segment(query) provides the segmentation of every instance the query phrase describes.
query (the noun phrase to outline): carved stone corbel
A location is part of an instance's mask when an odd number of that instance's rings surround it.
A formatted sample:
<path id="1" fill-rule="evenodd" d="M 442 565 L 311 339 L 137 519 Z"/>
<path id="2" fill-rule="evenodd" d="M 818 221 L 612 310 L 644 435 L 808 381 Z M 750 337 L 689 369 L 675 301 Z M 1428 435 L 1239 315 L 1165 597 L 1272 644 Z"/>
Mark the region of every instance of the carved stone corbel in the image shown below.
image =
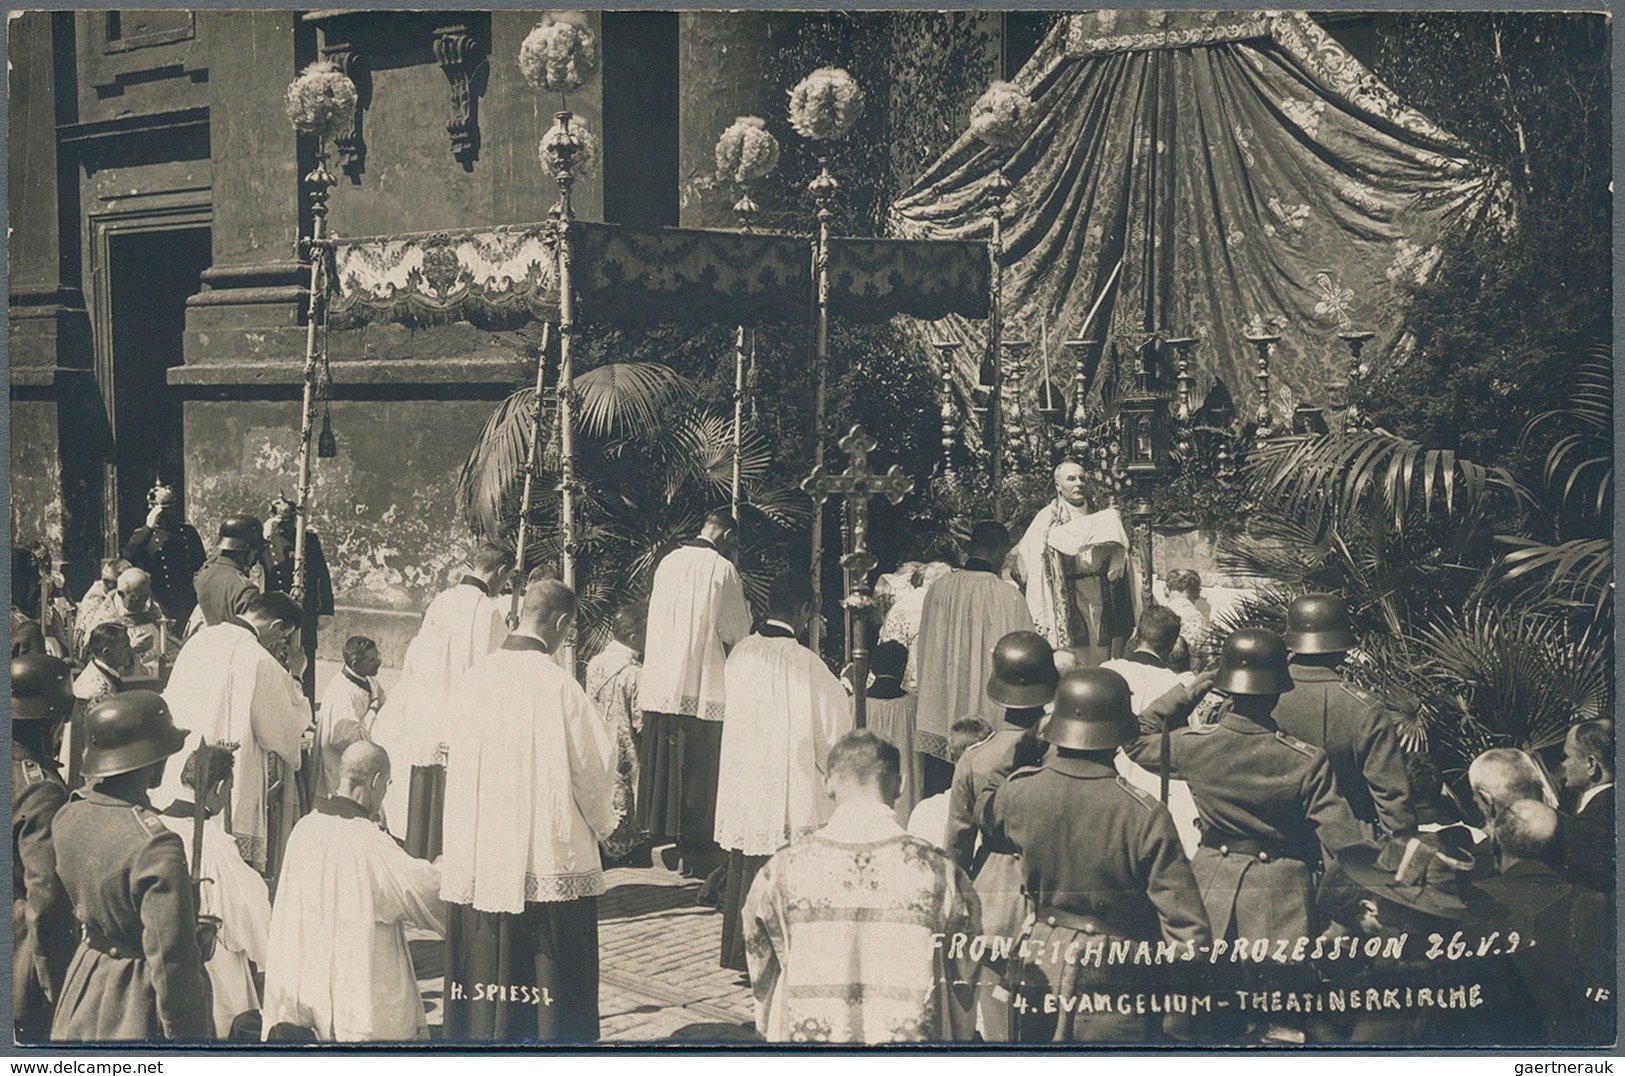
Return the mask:
<path id="1" fill-rule="evenodd" d="M 479 150 L 478 101 L 483 92 L 487 69 L 487 44 L 465 21 L 436 26 L 433 47 L 435 58 L 448 78 L 451 88 L 451 112 L 446 128 L 450 137 L 453 156 L 470 172 Z"/>
<path id="2" fill-rule="evenodd" d="M 363 135 L 363 116 L 371 96 L 370 72 L 366 61 L 354 43 L 349 41 L 323 41 L 322 58 L 333 63 L 355 84 L 357 91 L 357 106 L 351 123 L 335 137 L 336 162 L 344 174 L 357 184 L 363 171 L 366 147 Z"/>

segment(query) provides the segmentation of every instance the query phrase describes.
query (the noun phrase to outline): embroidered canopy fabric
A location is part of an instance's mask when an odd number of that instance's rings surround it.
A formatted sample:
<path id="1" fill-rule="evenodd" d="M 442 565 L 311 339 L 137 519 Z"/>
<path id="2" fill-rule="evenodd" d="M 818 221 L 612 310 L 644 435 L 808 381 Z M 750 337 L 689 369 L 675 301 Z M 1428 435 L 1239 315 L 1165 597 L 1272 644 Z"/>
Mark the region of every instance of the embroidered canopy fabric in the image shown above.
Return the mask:
<path id="1" fill-rule="evenodd" d="M 572 269 L 580 320 L 601 322 L 704 321 L 726 324 L 796 323 L 811 316 L 814 300 L 813 248 L 809 236 L 692 229 L 640 228 L 578 221 L 572 225 Z M 555 319 L 558 296 L 553 224 L 543 223 L 458 232 L 342 240 L 335 245 L 336 291 L 329 317 L 335 328 L 349 328 L 380 320 L 427 326 L 465 319 L 482 327 L 512 327 L 531 319 Z M 835 238 L 830 253 L 832 316 L 876 322 L 899 314 L 929 320 L 951 315 L 979 320 L 987 315 L 990 267 L 984 241 Z"/>
<path id="2" fill-rule="evenodd" d="M 1331 383 L 1346 379 L 1349 353 L 1337 332 L 1373 330 L 1364 358 L 1378 360 L 1395 345 L 1402 285 L 1423 279 L 1437 260 L 1441 236 L 1478 216 L 1498 183 L 1461 143 L 1408 107 L 1302 12 L 1099 11 L 1067 17 L 1015 80 L 1034 100 L 1034 126 L 1015 149 L 993 149 L 966 133 L 893 207 L 893 230 L 906 237 L 988 238 L 989 185 L 999 168 L 1012 184 L 1005 216 L 1004 337 L 1036 341 L 1047 327 L 1054 379 L 1064 383 L 1071 370 L 1052 344 L 1076 335 L 1120 258 L 1122 274 L 1086 336 L 1111 335 L 1097 384 L 1110 385 L 1151 332 L 1201 338 L 1191 353 L 1199 399 L 1220 376 L 1240 401 L 1251 401 L 1258 354 L 1243 336 L 1252 319 L 1284 322 L 1273 362 L 1272 408 L 1284 418 L 1294 398 L 1326 404 Z M 987 339 L 983 327 L 961 323 L 960 383 L 974 386 Z M 1027 405 L 1031 407 L 1044 364 L 1030 360 Z"/>

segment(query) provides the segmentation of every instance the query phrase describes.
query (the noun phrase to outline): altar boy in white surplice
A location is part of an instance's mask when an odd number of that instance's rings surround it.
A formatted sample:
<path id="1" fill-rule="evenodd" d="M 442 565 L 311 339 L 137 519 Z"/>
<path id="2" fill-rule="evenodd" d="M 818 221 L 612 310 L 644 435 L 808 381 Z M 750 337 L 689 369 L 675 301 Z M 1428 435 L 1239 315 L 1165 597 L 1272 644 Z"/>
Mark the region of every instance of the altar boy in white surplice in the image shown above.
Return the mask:
<path id="1" fill-rule="evenodd" d="M 813 592 L 809 578 L 790 572 L 777 578 L 770 589 L 768 615 L 759 631 L 737 645 L 727 660 L 727 719 L 723 727 L 716 802 L 715 839 L 729 855 L 723 913 L 721 967 L 747 970 L 740 910 L 760 866 L 783 845 L 823 825 L 833 808 L 823 786 L 825 759 L 832 744 L 853 725 L 851 703 L 842 686 L 814 652 L 797 641 L 812 615 Z"/>

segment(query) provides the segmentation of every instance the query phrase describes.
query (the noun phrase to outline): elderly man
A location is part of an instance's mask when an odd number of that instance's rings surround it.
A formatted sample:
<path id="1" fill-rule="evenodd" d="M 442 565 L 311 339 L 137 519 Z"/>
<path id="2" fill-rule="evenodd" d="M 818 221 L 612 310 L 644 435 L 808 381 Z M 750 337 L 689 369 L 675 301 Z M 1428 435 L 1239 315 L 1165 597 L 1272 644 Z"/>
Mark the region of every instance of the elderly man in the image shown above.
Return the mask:
<path id="1" fill-rule="evenodd" d="M 277 1025 L 293 1025 L 311 1030 L 319 1041 L 336 1042 L 425 1040 L 429 1034 L 405 932 L 407 926 L 444 934 L 445 908 L 439 897 L 440 871 L 432 864 L 406 854 L 374 820 L 392 775 L 388 754 L 369 742 L 348 746 L 340 760 L 336 791 L 298 824 L 291 838 L 271 922 L 263 1024 L 266 1039 Z"/>
<path id="2" fill-rule="evenodd" d="M 82 614 L 76 624 L 76 633 L 87 645 L 92 631 L 104 624 L 119 624 L 127 633 L 134 652 L 135 662 L 126 672 L 125 679 L 131 685 L 157 690 L 172 652 L 169 624 L 163 611 L 153 599 L 151 576 L 140 568 L 127 568 L 119 573 L 105 601 L 99 603 L 87 614 Z"/>
<path id="3" fill-rule="evenodd" d="M 110 602 L 116 590 L 119 575 L 131 565 L 122 558 L 106 558 L 101 561 L 99 577 L 86 592 L 78 604 L 74 624 L 74 654 L 82 653 L 89 630 L 105 620 L 102 614 L 103 607 Z"/>
<path id="4" fill-rule="evenodd" d="M 614 830 L 615 741 L 581 686 L 555 663 L 551 655 L 569 633 L 576 611 L 576 595 L 559 581 L 543 580 L 526 587 L 518 626 L 496 652 L 474 663 L 450 695 L 442 896 L 448 906 L 444 1029 L 446 1040 L 518 1043 L 595 1041 L 599 1036 L 597 896 L 605 891 L 598 842 Z"/>
<path id="5" fill-rule="evenodd" d="M 198 742 L 240 744 L 238 773 L 229 825 L 247 862 L 274 878 L 281 850 L 300 812 L 294 776 L 301 764 L 301 738 L 312 717 L 295 675 L 305 655 L 292 645 L 300 620 L 299 606 L 284 593 L 256 594 L 240 614 L 200 631 L 182 650 L 164 694 L 179 722 L 193 734 L 188 747 L 194 750 Z M 170 800 L 184 797 L 177 775 L 161 790 Z"/>
<path id="6" fill-rule="evenodd" d="M 1057 650 L 1076 648 L 1089 665 L 1120 655 L 1135 622 L 1136 588 L 1132 585 L 1127 534 L 1116 508 L 1092 509 L 1084 469 L 1079 462 L 1068 460 L 1058 465 L 1053 472 L 1057 497 L 1038 512 L 1019 543 L 1017 569 L 1035 625 Z"/>
<path id="7" fill-rule="evenodd" d="M 898 827 L 893 808 L 901 780 L 898 749 L 865 729 L 844 735 L 829 752 L 826 781 L 835 806 L 826 826 L 778 851 L 759 872 L 743 908 L 747 950 L 755 1000 L 757 1026 L 769 1042 L 870 1043 L 968 1041 L 974 1029 L 970 991 L 977 971 L 954 937 L 977 935 L 981 929 L 979 904 L 966 876 L 945 853 Z"/>
<path id="8" fill-rule="evenodd" d="M 1559 838 L 1561 860 L 1572 876 L 1588 886 L 1610 894 L 1614 892 L 1616 854 L 1614 772 L 1615 732 L 1613 720 L 1604 718 L 1577 723 L 1566 735 L 1561 773 L 1565 792 L 1571 797 L 1572 812 L 1560 815 Z"/>

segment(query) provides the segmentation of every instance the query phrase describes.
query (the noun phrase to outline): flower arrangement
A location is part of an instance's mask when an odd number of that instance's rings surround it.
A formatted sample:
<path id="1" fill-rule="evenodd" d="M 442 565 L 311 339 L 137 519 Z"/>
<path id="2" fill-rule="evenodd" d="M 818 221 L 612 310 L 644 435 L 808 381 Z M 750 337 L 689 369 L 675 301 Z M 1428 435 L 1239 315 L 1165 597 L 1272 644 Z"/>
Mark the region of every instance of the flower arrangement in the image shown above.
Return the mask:
<path id="1" fill-rule="evenodd" d="M 596 36 L 585 26 L 569 17 L 549 14 L 531 30 L 522 43 L 519 55 L 520 69 L 526 80 L 536 89 L 565 93 L 578 89 L 592 79 L 599 65 L 600 54 Z"/>
<path id="2" fill-rule="evenodd" d="M 595 136 L 578 121 L 565 126 L 562 122 L 554 124 L 543 136 L 539 145 L 539 159 L 554 174 L 564 170 L 567 163 L 571 173 L 578 177 L 590 174 L 596 166 L 599 156 L 599 143 Z M 573 146 L 573 153 L 566 153 L 566 146 Z"/>
<path id="3" fill-rule="evenodd" d="M 354 83 L 332 62 L 319 61 L 308 65 L 289 86 L 286 95 L 286 111 L 292 125 L 301 133 L 318 137 L 324 141 L 335 137 L 353 122 L 358 98 Z"/>
<path id="4" fill-rule="evenodd" d="M 718 176 L 741 184 L 764 178 L 773 171 L 779 160 L 780 148 L 777 140 L 766 128 L 765 120 L 753 115 L 738 118 L 724 130 L 716 145 L 715 158 Z"/>
<path id="5" fill-rule="evenodd" d="M 864 91 L 845 69 L 827 67 L 814 70 L 790 91 L 789 117 L 792 128 L 805 138 L 820 140 L 840 138 L 849 133 L 863 113 L 865 102 Z"/>
<path id="6" fill-rule="evenodd" d="M 1012 148 L 1020 144 L 1029 132 L 1032 121 L 1033 103 L 1030 97 L 1012 82 L 996 81 L 981 95 L 972 107 L 970 118 L 970 128 L 973 134 L 989 145 L 1005 148 Z"/>

